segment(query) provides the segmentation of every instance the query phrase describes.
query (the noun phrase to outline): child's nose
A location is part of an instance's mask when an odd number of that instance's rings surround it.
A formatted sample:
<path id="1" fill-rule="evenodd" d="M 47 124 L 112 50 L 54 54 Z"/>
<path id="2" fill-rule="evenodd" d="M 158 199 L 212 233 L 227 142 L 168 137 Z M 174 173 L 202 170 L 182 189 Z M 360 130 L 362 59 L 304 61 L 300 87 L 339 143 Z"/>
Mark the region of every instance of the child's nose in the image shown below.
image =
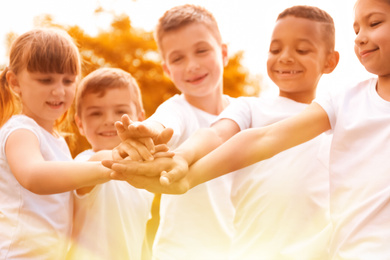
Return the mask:
<path id="1" fill-rule="evenodd" d="M 200 67 L 199 62 L 195 59 L 189 59 L 187 65 L 187 69 L 189 72 L 193 72 L 198 70 Z"/>
<path id="2" fill-rule="evenodd" d="M 104 118 L 104 124 L 107 125 L 114 125 L 115 121 L 117 121 L 116 117 L 110 113 L 106 113 L 105 117 Z"/>
<path id="3" fill-rule="evenodd" d="M 65 86 L 60 82 L 56 84 L 55 84 L 54 88 L 53 86 L 52 94 L 56 96 L 61 96 L 65 95 Z"/>
<path id="4" fill-rule="evenodd" d="M 355 39 L 355 43 L 358 47 L 359 46 L 366 44 L 368 40 L 368 38 L 363 30 L 360 30 L 359 33 L 358 32 Z"/>
<path id="5" fill-rule="evenodd" d="M 280 59 L 279 57 L 280 62 L 287 63 L 292 63 L 294 60 L 293 56 L 289 50 L 285 50 L 281 52 Z"/>

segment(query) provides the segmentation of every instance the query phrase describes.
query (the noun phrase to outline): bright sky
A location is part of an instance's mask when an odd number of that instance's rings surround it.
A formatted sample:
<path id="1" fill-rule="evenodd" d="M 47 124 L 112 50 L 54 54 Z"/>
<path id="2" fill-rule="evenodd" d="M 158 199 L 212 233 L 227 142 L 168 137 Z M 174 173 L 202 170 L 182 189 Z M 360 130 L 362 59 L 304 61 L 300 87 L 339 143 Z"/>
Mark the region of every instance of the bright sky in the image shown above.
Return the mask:
<path id="1" fill-rule="evenodd" d="M 352 28 L 354 0 L 276 0 L 270 1 L 252 0 L 135 0 L 33 0 L 13 0 L 3 4 L 0 10 L 0 65 L 7 62 L 4 43 L 6 34 L 11 31 L 20 34 L 32 28 L 34 17 L 43 14 L 51 14 L 55 22 L 65 25 L 78 25 L 89 33 L 94 34 L 100 29 L 108 28 L 112 18 L 109 14 L 94 15 L 95 7 L 102 6 L 105 10 L 120 14 L 124 13 L 130 16 L 133 26 L 152 31 L 160 16 L 168 9 L 174 6 L 189 3 L 200 5 L 205 7 L 213 13 L 218 22 L 223 39 L 227 43 L 231 54 L 239 50 L 244 50 L 244 64 L 254 74 L 260 74 L 264 76 L 266 85 L 270 87 L 266 93 L 274 93 L 276 89 L 266 75 L 266 62 L 268 53 L 269 41 L 275 20 L 278 14 L 286 8 L 295 5 L 311 5 L 319 7 L 326 11 L 333 17 L 336 27 L 336 48 L 340 53 L 340 63 L 334 72 L 329 75 L 324 75 L 319 84 L 318 93 L 320 94 L 332 89 L 350 85 L 372 76 L 365 71 L 364 67 L 360 64 L 353 51 L 354 39 L 355 35 Z"/>

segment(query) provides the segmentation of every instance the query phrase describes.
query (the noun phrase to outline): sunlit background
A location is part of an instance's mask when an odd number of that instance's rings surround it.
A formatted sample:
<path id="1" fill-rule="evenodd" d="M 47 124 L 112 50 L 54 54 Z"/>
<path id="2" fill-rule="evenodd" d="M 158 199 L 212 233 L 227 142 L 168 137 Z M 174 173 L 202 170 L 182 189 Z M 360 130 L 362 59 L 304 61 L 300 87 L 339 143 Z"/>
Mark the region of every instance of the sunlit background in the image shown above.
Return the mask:
<path id="1" fill-rule="evenodd" d="M 325 75 L 320 82 L 318 93 L 323 93 L 334 88 L 339 88 L 370 77 L 358 61 L 353 52 L 354 33 L 352 28 L 353 18 L 353 8 L 355 0 L 277 0 L 271 1 L 251 0 L 123 0 L 14 0 L 3 3 L 0 9 L 0 64 L 7 64 L 7 59 L 5 41 L 5 35 L 11 31 L 20 34 L 32 28 L 34 24 L 34 18 L 43 14 L 50 14 L 56 23 L 67 25 L 77 25 L 93 36 L 101 29 L 105 29 L 109 27 L 113 15 L 125 14 L 129 16 L 133 26 L 151 31 L 164 11 L 174 6 L 189 3 L 200 5 L 205 7 L 213 13 L 218 21 L 223 38 L 228 45 L 231 53 L 243 50 L 244 54 L 243 64 L 254 74 L 264 75 L 264 81 L 263 85 L 268 86 L 261 94 L 263 95 L 275 92 L 276 88 L 266 76 L 266 62 L 270 35 L 277 15 L 286 8 L 295 5 L 312 5 L 320 7 L 332 15 L 336 25 L 336 47 L 341 55 L 340 63 L 334 72 L 330 75 Z M 96 8 L 103 8 L 105 12 L 95 13 Z"/>

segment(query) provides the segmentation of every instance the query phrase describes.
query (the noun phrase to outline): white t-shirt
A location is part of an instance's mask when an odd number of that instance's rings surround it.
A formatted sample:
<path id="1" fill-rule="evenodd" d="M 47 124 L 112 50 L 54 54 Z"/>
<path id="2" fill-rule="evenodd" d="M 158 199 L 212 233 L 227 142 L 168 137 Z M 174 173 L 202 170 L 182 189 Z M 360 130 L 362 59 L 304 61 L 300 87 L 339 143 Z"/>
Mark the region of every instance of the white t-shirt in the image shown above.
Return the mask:
<path id="1" fill-rule="evenodd" d="M 376 91 L 377 79 L 370 79 L 335 95 L 331 95 L 326 99 L 316 100 L 327 112 L 333 131 L 333 137 L 330 161 L 330 204 L 331 216 L 334 228 L 330 246 L 331 259 L 355 260 L 364 259 L 390 259 L 390 156 L 390 103 L 381 98 Z"/>
<path id="2" fill-rule="evenodd" d="M 269 159 L 240 170 L 234 173 L 233 185 L 231 198 L 236 209 L 234 224 L 236 229 L 230 257 L 237 260 L 266 259 L 276 260 L 291 259 L 302 260 L 327 259 L 326 251 L 330 234 L 329 207 L 329 179 L 327 165 L 329 154 L 330 138 L 324 135 L 303 144 L 281 153 Z M 299 113 L 308 106 L 280 96 L 271 98 L 254 98 L 242 97 L 233 102 L 219 117 L 231 119 L 237 123 L 241 130 L 265 126 Z"/>
<path id="3" fill-rule="evenodd" d="M 90 193 L 80 196 L 75 191 L 74 227 L 72 237 L 72 244 L 67 259 L 84 260 L 127 259 L 136 260 L 141 260 L 142 247 L 145 235 L 147 221 L 150 219 L 150 215 L 151 205 L 154 195 L 146 190 L 137 189 L 123 181 L 115 181 L 113 180 L 103 184 L 96 185 Z M 78 155 L 75 159 L 77 161 L 86 161 L 95 153 L 91 150 L 86 150 Z"/>
<path id="4" fill-rule="evenodd" d="M 234 212 L 230 199 L 231 177 L 227 175 L 199 185 L 182 195 L 162 195 L 160 209 L 160 225 L 156 235 L 153 251 L 153 258 L 162 260 L 171 259 L 211 259 L 215 260 L 220 259 L 227 259 L 228 252 L 230 245 L 233 229 L 232 224 Z M 160 105 L 156 112 L 147 120 L 153 120 L 161 123 L 166 127 L 174 128 L 174 135 L 169 144 L 171 148 L 175 148 L 187 139 L 193 133 L 200 128 L 209 126 L 216 118 L 217 116 L 209 114 L 190 105 L 185 99 L 183 95 L 176 95 Z"/>
<path id="5" fill-rule="evenodd" d="M 57 138 L 42 128 L 32 119 L 23 115 L 17 115 L 8 120 L 0 129 L 0 140 L 1 144 L 0 159 L 0 259 L 64 259 L 68 245 L 71 230 L 73 202 L 71 192 L 48 195 L 39 195 L 31 192 L 21 186 L 12 173 L 7 162 L 5 151 L 5 144 L 10 134 L 17 129 L 26 129 L 35 134 L 38 139 L 43 158 L 48 161 L 71 161 L 72 159 L 68 146 L 63 138 Z"/>

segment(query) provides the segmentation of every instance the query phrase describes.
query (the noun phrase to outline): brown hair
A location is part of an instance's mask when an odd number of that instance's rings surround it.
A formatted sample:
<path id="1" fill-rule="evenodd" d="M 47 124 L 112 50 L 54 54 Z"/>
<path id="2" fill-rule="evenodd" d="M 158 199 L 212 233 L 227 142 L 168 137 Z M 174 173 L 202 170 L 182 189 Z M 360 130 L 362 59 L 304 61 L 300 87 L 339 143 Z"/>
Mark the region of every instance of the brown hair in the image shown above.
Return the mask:
<path id="1" fill-rule="evenodd" d="M 142 101 L 141 93 L 138 85 L 135 79 L 131 75 L 131 74 L 121 69 L 117 68 L 101 68 L 92 72 L 82 79 L 78 87 L 76 95 L 76 113 L 80 116 L 83 97 L 89 93 L 98 93 L 100 96 L 104 96 L 107 90 L 117 88 L 128 88 L 132 97 L 132 101 L 135 105 L 137 109 L 137 113 L 144 110 L 143 108 Z"/>
<path id="2" fill-rule="evenodd" d="M 46 28 L 44 29 L 35 29 L 21 35 L 11 44 L 9 62 L 9 66 L 4 69 L 0 76 L 0 97 L 1 101 L 0 106 L 0 127 L 12 116 L 21 112 L 22 105 L 18 96 L 10 88 L 6 79 L 6 75 L 8 71 L 13 71 L 16 75 L 25 68 L 30 72 L 53 73 L 68 73 L 76 75 L 80 75 L 81 71 L 81 65 L 79 51 L 73 40 L 65 31 L 58 29 L 52 29 Z M 67 112 L 56 122 L 56 128 L 65 119 Z"/>
<path id="3" fill-rule="evenodd" d="M 222 41 L 221 35 L 216 20 L 213 15 L 209 11 L 202 7 L 189 4 L 178 6 L 172 8 L 165 12 L 163 16 L 159 20 L 155 32 L 155 39 L 157 43 L 159 49 L 162 54 L 163 50 L 161 44 L 162 39 L 166 33 L 179 29 L 191 24 L 196 23 L 200 23 L 205 25 L 213 34 L 218 43 L 221 43 Z"/>
<path id="4" fill-rule="evenodd" d="M 328 13 L 321 9 L 317 7 L 312 6 L 298 5 L 299 6 L 294 6 L 286 9 L 278 15 L 277 21 L 284 18 L 290 16 L 307 19 L 312 21 L 319 22 L 323 24 L 322 29 L 322 37 L 327 46 L 329 52 L 334 51 L 335 47 L 335 28 L 333 19 Z"/>

